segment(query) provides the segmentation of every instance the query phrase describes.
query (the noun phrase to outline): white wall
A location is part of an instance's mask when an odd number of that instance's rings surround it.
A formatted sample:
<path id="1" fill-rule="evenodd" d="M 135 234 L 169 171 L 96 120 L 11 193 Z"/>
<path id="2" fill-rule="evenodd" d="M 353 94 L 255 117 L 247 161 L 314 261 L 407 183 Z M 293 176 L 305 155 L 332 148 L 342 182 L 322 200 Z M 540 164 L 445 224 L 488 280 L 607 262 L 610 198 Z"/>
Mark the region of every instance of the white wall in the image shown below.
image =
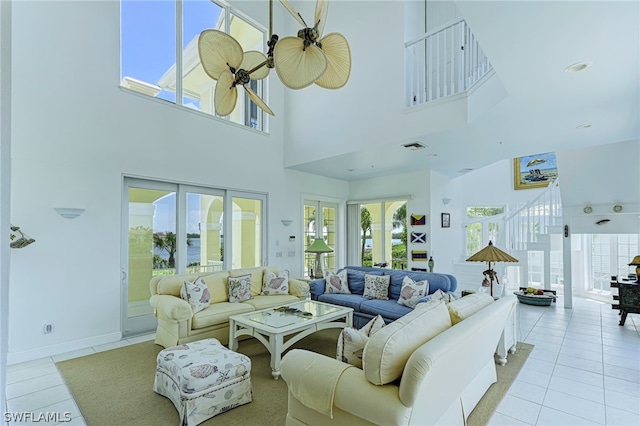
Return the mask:
<path id="1" fill-rule="evenodd" d="M 325 33 L 340 32 L 346 37 L 350 46 L 352 57 L 351 77 L 344 87 L 335 91 L 323 89 L 315 85 L 296 91 L 290 90 L 285 93 L 288 110 L 288 122 L 286 138 L 285 165 L 290 166 L 371 147 L 406 142 L 426 132 L 436 132 L 467 124 L 467 100 L 440 103 L 435 107 L 409 111 L 404 108 L 404 84 L 405 79 L 404 58 L 404 9 L 398 1 L 332 1 L 329 8 Z M 314 2 L 304 1 L 300 12 L 304 17 L 313 14 Z M 384 36 L 380 36 L 378 30 L 381 25 L 385 27 Z M 333 137 L 337 133 L 341 134 L 340 138 Z"/>
<path id="2" fill-rule="evenodd" d="M 11 218 L 38 241 L 26 248 L 12 251 L 10 293 L 9 363 L 120 339 L 121 197 L 123 175 L 139 176 L 218 187 L 269 193 L 268 214 L 269 263 L 300 274 L 300 247 L 296 249 L 296 258 L 276 258 L 274 240 L 286 240 L 294 231 L 300 237 L 301 200 L 303 191 L 346 200 L 348 192 L 348 183 L 283 169 L 283 89 L 274 86 L 269 102 L 278 115 L 270 121 L 271 134 L 267 135 L 119 90 L 119 2 L 17 2 L 13 8 L 13 52 L 22 52 L 13 56 L 12 181 Z M 53 207 L 81 207 L 87 209 L 81 217 L 72 220 L 61 218 Z M 44 323 L 53 323 L 53 333 L 44 335 L 41 330 Z M 279 221 L 285 217 L 297 220 L 287 229 Z"/>

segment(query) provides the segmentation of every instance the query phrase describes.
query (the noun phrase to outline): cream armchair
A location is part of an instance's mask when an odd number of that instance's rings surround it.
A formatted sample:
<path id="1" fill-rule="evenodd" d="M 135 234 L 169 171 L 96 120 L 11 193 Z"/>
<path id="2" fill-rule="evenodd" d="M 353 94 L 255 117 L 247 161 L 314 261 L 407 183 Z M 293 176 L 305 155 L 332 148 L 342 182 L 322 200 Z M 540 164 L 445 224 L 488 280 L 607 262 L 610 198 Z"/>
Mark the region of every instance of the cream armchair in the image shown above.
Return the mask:
<path id="1" fill-rule="evenodd" d="M 220 271 L 203 274 L 187 274 L 153 277 L 150 281 L 150 303 L 153 307 L 158 321 L 155 342 L 165 348 L 205 338 L 216 338 L 223 344 L 228 344 L 229 334 L 229 316 L 279 306 L 298 301 L 310 289 L 306 282 L 289 278 L 289 295 L 261 295 L 264 269 L 267 269 L 277 274 L 279 269 L 269 266 L 262 267 Z M 181 289 L 185 281 L 192 281 L 201 276 L 209 289 L 211 296 L 211 303 L 209 307 L 194 314 L 189 303 L 180 297 Z M 229 303 L 227 278 L 241 276 L 251 274 L 251 291 L 252 299 L 237 303 Z"/>

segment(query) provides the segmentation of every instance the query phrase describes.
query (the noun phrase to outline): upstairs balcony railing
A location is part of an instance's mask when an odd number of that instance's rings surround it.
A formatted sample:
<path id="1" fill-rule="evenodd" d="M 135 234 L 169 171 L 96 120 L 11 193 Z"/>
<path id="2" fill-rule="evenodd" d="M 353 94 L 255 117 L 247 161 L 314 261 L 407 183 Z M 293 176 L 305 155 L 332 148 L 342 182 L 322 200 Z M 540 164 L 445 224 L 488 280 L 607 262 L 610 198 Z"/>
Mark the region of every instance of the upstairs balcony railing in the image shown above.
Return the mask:
<path id="1" fill-rule="evenodd" d="M 406 92 L 405 99 L 405 107 L 412 107 L 464 92 L 469 89 L 492 69 L 490 62 L 480 47 L 469 27 L 462 18 L 435 29 L 414 40 L 405 43 Z"/>

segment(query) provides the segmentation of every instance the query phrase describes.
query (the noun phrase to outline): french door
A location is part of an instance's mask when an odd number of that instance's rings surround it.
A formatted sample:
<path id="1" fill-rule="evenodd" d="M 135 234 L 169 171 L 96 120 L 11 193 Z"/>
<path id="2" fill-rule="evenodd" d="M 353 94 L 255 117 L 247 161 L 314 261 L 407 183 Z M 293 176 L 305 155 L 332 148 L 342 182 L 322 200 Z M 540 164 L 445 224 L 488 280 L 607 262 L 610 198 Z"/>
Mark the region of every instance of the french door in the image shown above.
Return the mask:
<path id="1" fill-rule="evenodd" d="M 252 267 L 265 265 L 266 242 L 264 236 L 266 195 L 126 177 L 123 186 L 122 239 L 122 331 L 123 337 L 151 332 L 155 330 L 157 322 L 149 300 L 150 296 L 149 283 L 153 276 L 192 273 L 205 274 L 224 269 Z"/>

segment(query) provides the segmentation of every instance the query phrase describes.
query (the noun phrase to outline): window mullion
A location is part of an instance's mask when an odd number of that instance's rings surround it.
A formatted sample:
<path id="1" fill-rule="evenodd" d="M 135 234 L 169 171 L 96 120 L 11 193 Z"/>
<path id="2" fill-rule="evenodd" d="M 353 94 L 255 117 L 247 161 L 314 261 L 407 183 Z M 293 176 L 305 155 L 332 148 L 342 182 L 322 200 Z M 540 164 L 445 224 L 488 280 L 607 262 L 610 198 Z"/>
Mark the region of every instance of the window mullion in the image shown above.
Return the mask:
<path id="1" fill-rule="evenodd" d="M 183 9 L 182 0 L 177 0 L 176 3 L 176 73 L 175 77 L 176 81 L 176 105 L 183 105 L 183 95 L 182 68 L 183 56 L 182 52 L 183 38 Z"/>

